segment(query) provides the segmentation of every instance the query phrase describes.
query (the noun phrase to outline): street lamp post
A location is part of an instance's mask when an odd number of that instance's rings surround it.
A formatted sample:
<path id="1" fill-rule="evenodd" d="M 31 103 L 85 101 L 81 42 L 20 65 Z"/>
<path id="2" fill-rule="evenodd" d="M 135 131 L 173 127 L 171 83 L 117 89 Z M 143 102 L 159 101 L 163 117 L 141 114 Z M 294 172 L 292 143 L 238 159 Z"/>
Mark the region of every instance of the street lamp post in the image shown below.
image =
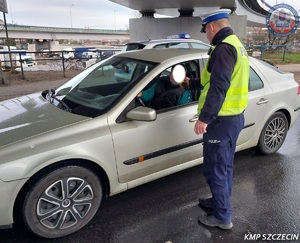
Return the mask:
<path id="1" fill-rule="evenodd" d="M 73 2 L 70 6 L 70 17 L 71 25 L 71 29 L 73 27 L 72 24 L 72 14 L 71 10 L 72 6 L 74 6 Z"/>
<path id="2" fill-rule="evenodd" d="M 116 10 L 114 10 L 114 29 L 116 32 Z"/>

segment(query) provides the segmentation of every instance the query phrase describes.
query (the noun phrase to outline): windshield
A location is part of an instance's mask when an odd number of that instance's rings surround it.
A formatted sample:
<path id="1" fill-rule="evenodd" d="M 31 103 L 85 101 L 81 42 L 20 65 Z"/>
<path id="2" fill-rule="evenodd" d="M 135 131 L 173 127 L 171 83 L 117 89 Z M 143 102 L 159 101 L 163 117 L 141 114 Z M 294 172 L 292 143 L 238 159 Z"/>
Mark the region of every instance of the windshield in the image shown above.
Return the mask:
<path id="1" fill-rule="evenodd" d="M 58 107 L 65 110 L 66 105 L 69 111 L 75 114 L 91 117 L 95 117 L 104 113 L 127 92 L 137 82 L 148 72 L 155 66 L 155 64 L 139 60 L 128 59 L 128 58 L 114 56 L 111 58 L 101 62 L 84 71 L 62 86 L 55 91 L 55 98 L 56 102 L 52 102 Z M 51 97 L 53 98 L 53 93 Z"/>

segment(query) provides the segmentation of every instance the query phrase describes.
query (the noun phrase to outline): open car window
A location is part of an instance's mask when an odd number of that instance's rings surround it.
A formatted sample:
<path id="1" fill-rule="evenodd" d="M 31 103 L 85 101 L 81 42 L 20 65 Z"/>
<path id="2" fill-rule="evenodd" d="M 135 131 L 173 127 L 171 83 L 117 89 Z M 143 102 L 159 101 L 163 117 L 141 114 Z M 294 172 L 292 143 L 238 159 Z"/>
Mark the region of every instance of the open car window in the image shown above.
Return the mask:
<path id="1" fill-rule="evenodd" d="M 71 110 L 71 112 L 76 114 L 91 117 L 95 117 L 104 113 L 121 97 L 123 97 L 126 92 L 139 80 L 157 64 L 142 61 L 119 57 L 113 57 L 90 68 L 94 69 L 86 75 L 82 74 L 66 83 L 56 91 L 56 96 L 64 102 Z M 59 102 L 56 106 L 60 107 Z"/>
<path id="2" fill-rule="evenodd" d="M 185 82 L 178 84 L 174 81 L 172 83 L 172 77 L 171 72 L 174 65 L 167 68 L 154 78 L 139 94 L 140 96 L 138 100 L 137 105 L 141 105 L 149 107 L 154 109 L 160 112 L 166 111 L 173 108 L 191 103 L 197 100 L 197 94 L 192 90 L 189 87 Z M 186 75 L 190 78 L 194 79 L 199 77 L 199 66 L 198 61 L 188 61 L 179 64 L 185 67 Z"/>

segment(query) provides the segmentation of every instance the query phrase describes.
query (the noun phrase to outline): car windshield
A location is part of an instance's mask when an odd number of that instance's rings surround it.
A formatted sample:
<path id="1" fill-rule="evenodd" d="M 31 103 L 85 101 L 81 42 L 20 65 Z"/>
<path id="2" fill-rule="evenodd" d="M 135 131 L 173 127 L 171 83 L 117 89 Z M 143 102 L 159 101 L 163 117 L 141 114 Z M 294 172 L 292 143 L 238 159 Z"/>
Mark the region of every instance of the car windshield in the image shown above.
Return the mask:
<path id="1" fill-rule="evenodd" d="M 69 111 L 75 114 L 91 117 L 95 117 L 104 113 L 127 92 L 137 82 L 157 64 L 154 63 L 115 56 L 97 64 L 84 71 L 56 90 L 48 95 L 49 100 L 58 107 L 64 110 Z"/>

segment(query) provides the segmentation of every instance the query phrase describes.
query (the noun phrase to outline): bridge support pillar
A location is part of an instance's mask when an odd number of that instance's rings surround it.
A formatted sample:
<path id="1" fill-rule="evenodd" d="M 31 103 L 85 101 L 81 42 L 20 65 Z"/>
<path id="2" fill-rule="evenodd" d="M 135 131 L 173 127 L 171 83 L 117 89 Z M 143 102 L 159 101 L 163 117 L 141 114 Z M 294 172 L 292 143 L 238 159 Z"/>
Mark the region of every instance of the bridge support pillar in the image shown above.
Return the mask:
<path id="1" fill-rule="evenodd" d="M 193 15 L 194 9 L 178 9 L 178 11 L 180 14 L 179 18 L 180 17 L 193 17 Z"/>
<path id="2" fill-rule="evenodd" d="M 200 32 L 202 22 L 200 17 L 185 16 L 191 14 L 191 11 L 182 13 L 183 17 L 167 18 L 153 18 L 155 17 L 147 18 L 143 17 L 129 20 L 130 30 L 130 41 L 135 41 L 151 39 L 157 39 L 166 38 L 166 36 L 171 35 L 182 33 L 188 33 L 193 39 L 197 39 L 207 43 L 206 35 Z M 246 38 L 247 15 L 230 15 L 229 19 L 232 27 L 236 35 L 241 39 Z"/>
<path id="3" fill-rule="evenodd" d="M 144 11 L 140 11 L 141 15 L 142 13 L 142 18 L 146 18 L 144 17 L 149 18 L 154 18 L 155 11 L 153 10 L 146 10 Z"/>

